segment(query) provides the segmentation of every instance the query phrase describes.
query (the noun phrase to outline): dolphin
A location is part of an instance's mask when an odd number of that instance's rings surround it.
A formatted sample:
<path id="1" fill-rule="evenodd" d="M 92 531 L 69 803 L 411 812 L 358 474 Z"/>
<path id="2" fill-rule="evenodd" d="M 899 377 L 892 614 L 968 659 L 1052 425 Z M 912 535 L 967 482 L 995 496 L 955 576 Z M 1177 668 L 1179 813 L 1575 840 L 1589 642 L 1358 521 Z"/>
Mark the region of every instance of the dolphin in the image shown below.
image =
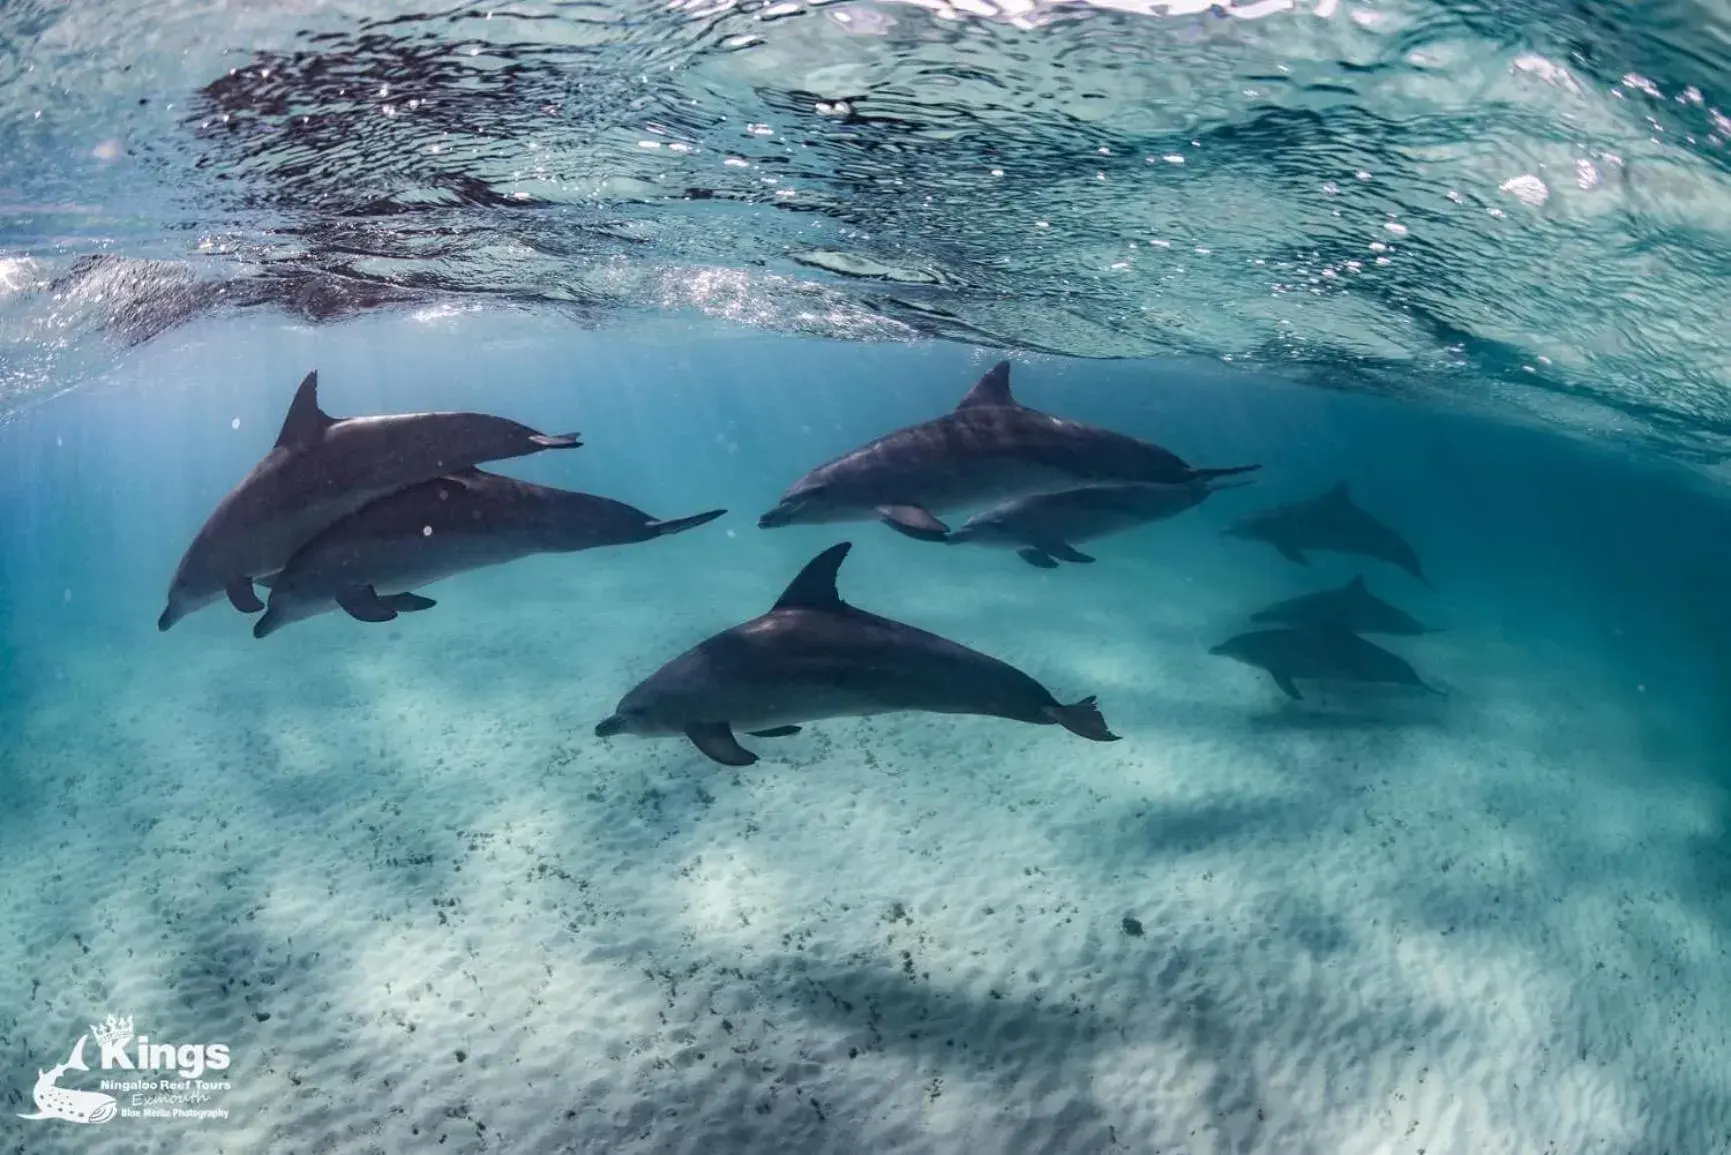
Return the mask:
<path id="1" fill-rule="evenodd" d="M 889 433 L 809 472 L 785 492 L 776 507 L 759 517 L 760 528 L 878 519 L 916 540 L 945 541 L 949 531 L 936 513 L 1101 482 L 1180 483 L 1251 471 L 1259 465 L 1199 470 L 1160 446 L 1115 432 L 1043 413 L 1019 404 L 1011 394 L 1007 360 L 990 369 L 948 415 Z"/>
<path id="2" fill-rule="evenodd" d="M 1353 502 L 1347 482 L 1343 480 L 1318 498 L 1276 506 L 1238 521 L 1225 531 L 1227 535 L 1271 544 L 1284 556 L 1297 564 L 1308 564 L 1305 551 L 1333 552 L 1363 556 L 1392 563 L 1431 587 L 1414 549 L 1393 529 Z"/>
<path id="3" fill-rule="evenodd" d="M 1422 681 L 1409 662 L 1347 630 L 1280 628 L 1250 632 L 1232 638 L 1208 651 L 1213 655 L 1228 657 L 1268 672 L 1280 689 L 1292 699 L 1302 698 L 1293 680 L 1297 679 L 1368 683 L 1389 683 L 1416 687 L 1440 695 L 1444 693 Z"/>
<path id="4" fill-rule="evenodd" d="M 1110 483 L 1012 499 L 976 514 L 946 537 L 950 544 L 972 543 L 1014 549 L 1027 564 L 1044 569 L 1057 568 L 1057 559 L 1079 564 L 1092 563 L 1097 559 L 1074 548 L 1074 543 L 1122 532 L 1146 523 L 1171 518 L 1203 502 L 1213 491 L 1207 481 L 1172 484 Z"/>
<path id="5" fill-rule="evenodd" d="M 270 587 L 268 608 L 254 624 L 254 637 L 263 638 L 289 624 L 339 608 L 361 622 L 392 621 L 399 613 L 429 609 L 436 603 L 411 591 L 454 575 L 539 553 L 570 552 L 646 541 L 688 530 L 715 520 L 726 511 L 718 509 L 674 520 L 657 520 L 639 509 L 607 498 L 528 483 L 472 467 L 383 496 L 331 526 L 295 552 L 279 574 L 259 580 Z"/>
<path id="6" fill-rule="evenodd" d="M 59 1087 L 58 1080 L 69 1070 L 86 1071 L 90 1069 L 82 1054 L 89 1037 L 87 1033 L 79 1037 L 66 1062 L 40 1071 L 33 1089 L 34 1113 L 18 1115 L 21 1119 L 54 1119 L 83 1124 L 101 1124 L 112 1120 L 117 1112 L 117 1100 L 112 1096 L 104 1093 Z"/>
<path id="7" fill-rule="evenodd" d="M 1251 615 L 1251 622 L 1278 624 L 1302 628 L 1333 628 L 1361 634 L 1367 633 L 1412 636 L 1441 632 L 1419 622 L 1404 611 L 1378 597 L 1370 591 L 1362 575 L 1358 575 L 1344 585 L 1307 594 L 1275 603 Z"/>
<path id="8" fill-rule="evenodd" d="M 614 713 L 596 726 L 595 735 L 686 736 L 707 758 L 727 766 L 747 766 L 758 760 L 736 740 L 735 727 L 760 737 L 779 737 L 797 732 L 802 721 L 909 711 L 994 716 L 1039 725 L 1056 724 L 1094 741 L 1115 741 L 1092 696 L 1070 705 L 1060 704 L 1045 687 L 1012 666 L 922 630 L 851 607 L 839 598 L 835 577 L 852 544 L 844 541 L 820 553 L 801 570 L 767 613 L 715 635 L 666 664 L 623 697 Z"/>
<path id="9" fill-rule="evenodd" d="M 511 420 L 470 412 L 437 412 L 334 419 L 319 409 L 316 370 L 306 376 L 298 388 L 274 446 L 211 514 L 178 564 L 157 629 L 166 631 L 187 615 L 226 596 L 238 611 L 254 613 L 264 608 L 253 587 L 253 580 L 279 571 L 294 551 L 322 530 L 380 496 L 476 463 L 580 446 L 578 434 L 546 435 Z"/>

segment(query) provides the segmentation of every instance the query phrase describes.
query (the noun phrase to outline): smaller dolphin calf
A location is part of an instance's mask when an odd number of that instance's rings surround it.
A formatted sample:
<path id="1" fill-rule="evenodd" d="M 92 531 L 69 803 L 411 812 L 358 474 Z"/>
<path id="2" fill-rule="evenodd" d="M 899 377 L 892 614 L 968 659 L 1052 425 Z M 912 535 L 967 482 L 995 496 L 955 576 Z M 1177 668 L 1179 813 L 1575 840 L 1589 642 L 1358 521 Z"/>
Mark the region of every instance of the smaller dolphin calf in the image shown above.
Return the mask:
<path id="1" fill-rule="evenodd" d="M 1014 549 L 1027 564 L 1044 569 L 1056 568 L 1058 560 L 1085 565 L 1097 559 L 1074 548 L 1074 543 L 1112 535 L 1151 522 L 1171 518 L 1201 503 L 1214 491 L 1205 481 L 1174 484 L 1102 484 L 1009 500 L 977 514 L 948 536 L 949 544 L 971 543 Z"/>
<path id="2" fill-rule="evenodd" d="M 1259 623 L 1275 623 L 1304 628 L 1342 629 L 1350 632 L 1413 636 L 1438 632 L 1425 626 L 1404 611 L 1378 597 L 1370 591 L 1361 574 L 1342 586 L 1315 592 L 1275 603 L 1251 615 L 1251 621 Z"/>
<path id="3" fill-rule="evenodd" d="M 274 447 L 215 508 L 180 561 L 157 627 L 165 632 L 185 616 L 225 596 L 240 611 L 253 614 L 265 608 L 254 590 L 253 580 L 276 573 L 300 547 L 325 528 L 379 496 L 479 463 L 581 445 L 577 434 L 547 435 L 511 420 L 470 412 L 435 412 L 335 419 L 319 409 L 316 370 L 300 383 Z"/>
<path id="4" fill-rule="evenodd" d="M 910 711 L 993 716 L 1039 725 L 1057 724 L 1084 738 L 1115 742 L 1092 696 L 1066 706 L 1035 680 L 1010 665 L 930 633 L 844 604 L 836 589 L 836 574 L 852 544 L 843 542 L 822 552 L 801 570 L 769 612 L 712 637 L 668 663 L 622 698 L 615 713 L 597 725 L 596 735 L 686 736 L 707 758 L 727 766 L 747 766 L 758 760 L 736 740 L 736 728 L 764 738 L 797 733 L 799 722 Z"/>
<path id="5" fill-rule="evenodd" d="M 1294 563 L 1308 564 L 1307 551 L 1332 552 L 1363 556 L 1395 564 L 1430 587 L 1415 551 L 1396 531 L 1354 503 L 1347 482 L 1341 481 L 1319 498 L 1277 506 L 1241 520 L 1225 531 L 1228 535 L 1269 544 Z"/>
<path id="6" fill-rule="evenodd" d="M 1396 684 L 1416 687 L 1439 695 L 1443 692 L 1423 682 L 1410 664 L 1398 656 L 1350 632 L 1342 630 L 1282 628 L 1241 634 L 1210 650 L 1213 655 L 1228 657 L 1268 672 L 1280 689 L 1292 699 L 1302 698 L 1294 679 L 1342 682 Z"/>
<path id="7" fill-rule="evenodd" d="M 1256 465 L 1200 469 L 1160 446 L 1113 431 L 1050 415 L 1018 403 L 1010 389 L 1010 364 L 1006 360 L 989 369 L 949 414 L 887 434 L 811 471 L 794 483 L 759 521 L 760 528 L 878 519 L 905 535 L 927 541 L 946 541 L 950 530 L 936 515 L 947 510 L 1107 482 L 1180 483 L 1252 471 Z"/>
<path id="8" fill-rule="evenodd" d="M 254 626 L 254 637 L 263 638 L 289 624 L 339 608 L 361 621 L 380 623 L 436 603 L 411 591 L 454 575 L 539 553 L 570 552 L 645 541 L 698 527 L 723 515 L 720 509 L 674 520 L 660 521 L 629 505 L 597 496 L 537 485 L 471 468 L 382 497 L 324 531 L 294 554 L 280 573 L 263 581 L 271 587 L 268 608 Z"/>

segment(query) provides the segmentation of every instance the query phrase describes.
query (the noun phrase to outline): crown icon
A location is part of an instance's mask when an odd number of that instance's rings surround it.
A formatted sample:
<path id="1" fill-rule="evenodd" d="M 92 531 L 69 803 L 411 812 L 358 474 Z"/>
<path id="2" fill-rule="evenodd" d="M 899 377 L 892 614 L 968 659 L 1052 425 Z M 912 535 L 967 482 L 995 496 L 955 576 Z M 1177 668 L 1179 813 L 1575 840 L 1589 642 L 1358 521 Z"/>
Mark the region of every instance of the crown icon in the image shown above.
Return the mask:
<path id="1" fill-rule="evenodd" d="M 132 1037 L 134 1032 L 133 1019 L 130 1015 L 122 1018 L 109 1014 L 101 1024 L 91 1024 L 90 1032 L 100 1045 L 107 1046 L 124 1042 Z"/>

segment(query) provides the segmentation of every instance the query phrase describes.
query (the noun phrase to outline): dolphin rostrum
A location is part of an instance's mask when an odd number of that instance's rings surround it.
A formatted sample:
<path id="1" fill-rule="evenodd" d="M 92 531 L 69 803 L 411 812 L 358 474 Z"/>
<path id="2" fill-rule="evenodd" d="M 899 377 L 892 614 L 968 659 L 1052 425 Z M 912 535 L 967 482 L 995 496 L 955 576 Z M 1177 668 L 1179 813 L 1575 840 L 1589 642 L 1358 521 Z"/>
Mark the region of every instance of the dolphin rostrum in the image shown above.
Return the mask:
<path id="1" fill-rule="evenodd" d="M 1366 633 L 1413 636 L 1439 632 L 1422 624 L 1404 611 L 1378 597 L 1370 591 L 1362 574 L 1342 586 L 1318 591 L 1275 603 L 1251 615 L 1251 622 L 1272 623 L 1304 628 L 1334 628 L 1362 634 Z"/>
<path id="2" fill-rule="evenodd" d="M 887 434 L 809 472 L 784 493 L 777 506 L 760 517 L 760 528 L 878 519 L 906 535 L 926 541 L 945 541 L 949 530 L 936 513 L 1101 482 L 1182 483 L 1254 470 L 1256 465 L 1200 470 L 1159 446 L 1120 433 L 1043 413 L 1017 403 L 1009 387 L 1010 364 L 1005 360 L 988 371 L 950 414 Z"/>
<path id="3" fill-rule="evenodd" d="M 916 628 L 844 604 L 836 589 L 836 574 L 852 543 L 843 542 L 824 551 L 803 567 L 769 612 L 712 637 L 668 663 L 622 698 L 615 713 L 597 725 L 596 735 L 686 736 L 709 759 L 728 766 L 750 766 L 758 757 L 740 745 L 733 731 L 740 729 L 763 738 L 796 733 L 802 721 L 914 711 L 999 717 L 1039 725 L 1056 724 L 1094 741 L 1115 741 L 1092 696 L 1066 706 L 1043 686 L 1011 665 Z"/>
<path id="4" fill-rule="evenodd" d="M 384 622 L 404 613 L 430 608 L 436 603 L 413 592 L 417 588 L 454 575 L 539 553 L 568 552 L 647 541 L 704 525 L 726 512 L 718 509 L 683 518 L 661 521 L 627 504 L 602 497 L 529 483 L 471 468 L 383 496 L 331 526 L 294 553 L 280 573 L 260 582 L 271 587 L 267 610 L 254 624 L 254 637 L 263 638 L 289 624 L 339 608 L 363 622 Z"/>
<path id="5" fill-rule="evenodd" d="M 1097 559 L 1074 548 L 1074 544 L 1122 532 L 1146 523 L 1173 517 L 1203 502 L 1213 491 L 1205 481 L 1174 484 L 1151 483 L 1108 483 L 1012 499 L 974 515 L 945 539 L 952 544 L 970 543 L 1014 549 L 1027 564 L 1044 569 L 1057 568 L 1057 559 L 1084 565 Z"/>
<path id="6" fill-rule="evenodd" d="M 103 1124 L 113 1119 L 117 1112 L 117 1100 L 105 1093 L 60 1087 L 57 1082 L 69 1070 L 86 1071 L 90 1069 L 82 1054 L 90 1035 L 79 1036 L 66 1062 L 40 1071 L 32 1092 L 36 1112 L 18 1116 L 25 1119 L 57 1119 L 80 1124 Z"/>
<path id="7" fill-rule="evenodd" d="M 1386 683 L 1413 686 L 1439 695 L 1443 692 L 1425 683 L 1406 660 L 1346 630 L 1281 628 L 1245 633 L 1211 649 L 1210 654 L 1228 657 L 1268 672 L 1280 689 L 1292 699 L 1302 698 L 1294 679 L 1367 683 Z"/>
<path id="8" fill-rule="evenodd" d="M 1414 549 L 1393 529 L 1354 503 L 1346 481 L 1341 481 L 1318 498 L 1277 506 L 1240 520 L 1225 531 L 1228 535 L 1271 544 L 1284 556 L 1297 564 L 1307 564 L 1306 551 L 1332 552 L 1364 556 L 1394 564 L 1430 586 Z"/>
<path id="9" fill-rule="evenodd" d="M 158 627 L 165 631 L 186 616 L 226 595 L 238 611 L 252 613 L 264 609 L 252 581 L 277 572 L 295 551 L 322 530 L 377 497 L 473 464 L 581 445 L 577 434 L 547 435 L 511 420 L 470 412 L 435 412 L 335 419 L 320 411 L 315 370 L 300 383 L 274 447 L 211 513 L 178 565 Z"/>

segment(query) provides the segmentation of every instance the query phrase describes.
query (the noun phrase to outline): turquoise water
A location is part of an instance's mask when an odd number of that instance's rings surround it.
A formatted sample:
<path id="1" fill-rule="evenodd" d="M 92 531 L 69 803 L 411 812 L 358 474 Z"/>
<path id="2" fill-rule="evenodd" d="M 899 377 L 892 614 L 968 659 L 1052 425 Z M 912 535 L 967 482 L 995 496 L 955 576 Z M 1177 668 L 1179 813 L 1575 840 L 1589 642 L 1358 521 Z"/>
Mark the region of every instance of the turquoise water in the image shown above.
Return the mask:
<path id="1" fill-rule="evenodd" d="M 0 1136 L 17 1151 L 1720 1152 L 1731 1148 L 1731 854 L 1727 841 L 1731 511 L 1724 494 L 1724 19 L 1715 8 L 1377 6 L 939 5 L 289 7 L 239 15 L 186 4 L 7 6 L 0 16 L 0 399 L 0 925 Z M 727 512 L 666 539 L 535 556 L 413 587 L 438 604 L 379 623 L 331 611 L 263 638 L 223 600 L 157 629 L 174 569 L 208 515 L 275 443 L 296 384 L 312 370 L 332 417 L 467 409 L 582 438 L 583 447 L 482 464 L 500 475 L 624 501 L 658 520 Z M 1013 551 L 910 540 L 874 519 L 762 529 L 757 521 L 803 473 L 880 435 L 944 415 L 1000 360 L 1021 404 L 1160 444 L 1196 467 L 1261 466 L 1173 518 L 1078 544 L 1093 564 L 1026 565 Z M 978 713 L 911 711 L 807 720 L 790 736 L 737 736 L 758 762 L 720 766 L 682 736 L 597 735 L 629 690 L 706 637 L 767 612 L 803 565 L 843 541 L 842 599 L 1010 663 L 1067 705 L 1094 696 L 1116 743 Z M 1355 579 L 1435 632 L 1371 637 L 1435 690 L 1303 678 L 1295 701 L 1264 671 L 1214 652 L 1265 606 Z M 1412 546 L 1429 584 L 1387 561 L 1312 550 L 1303 565 L 1229 528 L 1338 485 Z"/>

